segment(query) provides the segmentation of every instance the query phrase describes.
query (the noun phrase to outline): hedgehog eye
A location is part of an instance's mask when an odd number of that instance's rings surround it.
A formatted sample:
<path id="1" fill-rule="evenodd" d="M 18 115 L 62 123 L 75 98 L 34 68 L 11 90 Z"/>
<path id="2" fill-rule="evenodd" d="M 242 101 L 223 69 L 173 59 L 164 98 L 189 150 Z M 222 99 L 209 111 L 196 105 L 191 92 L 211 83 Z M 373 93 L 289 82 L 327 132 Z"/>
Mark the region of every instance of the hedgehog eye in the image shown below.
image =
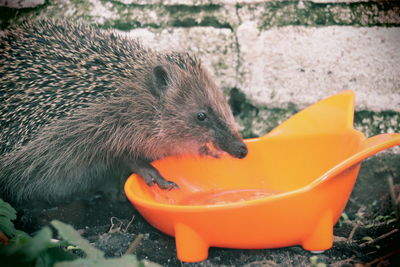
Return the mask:
<path id="1" fill-rule="evenodd" d="M 207 117 L 206 113 L 202 112 L 198 112 L 196 115 L 198 120 L 201 121 L 203 121 L 207 119 Z"/>

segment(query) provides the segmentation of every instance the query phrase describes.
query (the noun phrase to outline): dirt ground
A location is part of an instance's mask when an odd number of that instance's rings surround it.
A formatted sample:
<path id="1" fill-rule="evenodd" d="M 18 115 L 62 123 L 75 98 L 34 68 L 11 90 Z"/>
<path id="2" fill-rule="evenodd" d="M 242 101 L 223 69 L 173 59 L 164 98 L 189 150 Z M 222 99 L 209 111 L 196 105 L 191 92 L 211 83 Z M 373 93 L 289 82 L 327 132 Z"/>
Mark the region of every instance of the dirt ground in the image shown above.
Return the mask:
<path id="1" fill-rule="evenodd" d="M 146 222 L 127 200 L 112 201 L 103 194 L 96 194 L 89 197 L 51 207 L 42 205 L 24 209 L 20 214 L 19 227 L 31 233 L 55 218 L 72 225 L 86 238 L 97 247 L 103 250 L 110 257 L 120 256 L 125 253 L 130 245 L 135 242 L 131 249 L 140 259 L 145 259 L 166 266 L 320 266 L 394 266 L 400 264 L 400 240 L 399 221 L 396 221 L 396 213 L 391 201 L 390 193 L 391 189 L 398 197 L 400 189 L 400 155 L 385 153 L 372 157 L 364 162 L 353 192 L 342 217 L 336 225 L 334 229 L 335 240 L 333 248 L 321 254 L 316 255 L 304 250 L 299 246 L 275 249 L 253 250 L 241 250 L 218 248 L 211 248 L 209 252 L 209 258 L 205 261 L 197 263 L 181 263 L 176 256 L 174 239 L 156 230 Z M 389 186 L 388 177 L 393 177 L 394 186 Z"/>

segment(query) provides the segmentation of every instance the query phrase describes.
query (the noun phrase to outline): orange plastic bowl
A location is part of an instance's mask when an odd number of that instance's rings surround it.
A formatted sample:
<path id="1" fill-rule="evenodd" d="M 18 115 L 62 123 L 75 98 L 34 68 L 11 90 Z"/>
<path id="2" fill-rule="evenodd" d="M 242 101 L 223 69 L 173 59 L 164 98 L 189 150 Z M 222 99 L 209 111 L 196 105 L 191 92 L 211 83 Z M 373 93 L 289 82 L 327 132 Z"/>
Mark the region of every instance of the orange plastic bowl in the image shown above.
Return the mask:
<path id="1" fill-rule="evenodd" d="M 160 189 L 156 186 L 148 187 L 138 175 L 131 175 L 125 185 L 126 195 L 141 214 L 155 227 L 166 234 L 175 236 L 178 258 L 183 261 L 193 262 L 207 259 L 209 246 L 248 249 L 271 248 L 300 245 L 306 250 L 319 251 L 331 248 L 333 243 L 333 226 L 339 218 L 348 200 L 355 182 L 362 160 L 380 151 L 400 143 L 400 134 L 383 134 L 368 139 L 360 132 L 353 128 L 354 96 L 353 91 L 347 91 L 316 103 L 295 115 L 263 137 L 246 140 L 249 152 L 245 159 L 234 159 L 227 155 L 219 159 L 207 157 L 170 157 L 153 163 L 163 176 L 179 185 L 181 189 L 168 191 Z"/>

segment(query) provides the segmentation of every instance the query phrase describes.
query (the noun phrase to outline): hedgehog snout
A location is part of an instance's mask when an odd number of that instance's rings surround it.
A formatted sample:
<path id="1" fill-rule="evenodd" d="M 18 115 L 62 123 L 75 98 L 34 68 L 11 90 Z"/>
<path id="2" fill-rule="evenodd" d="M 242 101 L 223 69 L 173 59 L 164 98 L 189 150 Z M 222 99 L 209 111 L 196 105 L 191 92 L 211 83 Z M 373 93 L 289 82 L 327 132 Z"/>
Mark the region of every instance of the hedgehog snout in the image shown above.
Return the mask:
<path id="1" fill-rule="evenodd" d="M 216 146 L 218 147 L 232 156 L 236 158 L 242 159 L 242 158 L 246 157 L 248 153 L 248 149 L 247 146 L 239 136 L 233 135 L 235 136 L 225 136 L 217 139 Z"/>
<path id="2" fill-rule="evenodd" d="M 246 145 L 242 142 L 232 143 L 232 147 L 231 151 L 227 151 L 228 153 L 234 157 L 241 159 L 246 157 L 248 153 L 248 149 Z"/>
<path id="3" fill-rule="evenodd" d="M 247 146 L 244 144 L 242 144 L 239 148 L 237 154 L 237 158 L 240 158 L 241 159 L 247 156 L 248 152 Z"/>

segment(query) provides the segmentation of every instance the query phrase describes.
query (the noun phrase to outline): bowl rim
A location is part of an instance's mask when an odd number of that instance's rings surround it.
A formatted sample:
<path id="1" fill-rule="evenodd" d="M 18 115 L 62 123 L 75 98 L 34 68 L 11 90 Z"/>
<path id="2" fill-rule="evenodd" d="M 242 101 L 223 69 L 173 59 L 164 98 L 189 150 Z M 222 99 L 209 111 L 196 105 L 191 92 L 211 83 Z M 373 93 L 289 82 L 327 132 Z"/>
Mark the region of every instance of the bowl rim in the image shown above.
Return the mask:
<path id="1" fill-rule="evenodd" d="M 326 182 L 331 178 L 335 177 L 347 169 L 352 167 L 358 164 L 365 158 L 375 153 L 375 150 L 369 148 L 368 151 L 363 150 L 355 153 L 345 159 L 328 170 L 323 174 L 308 184 L 297 189 L 259 198 L 232 202 L 220 204 L 190 205 L 169 204 L 145 199 L 145 198 L 138 196 L 133 188 L 134 179 L 141 179 L 140 176 L 135 173 L 129 176 L 125 184 L 124 188 L 126 196 L 136 205 L 145 206 L 149 208 L 158 209 L 180 211 L 195 211 L 208 210 L 212 209 L 215 210 L 237 208 L 251 205 L 255 205 L 268 202 L 278 201 L 287 198 L 295 197 L 301 194 L 314 190 L 319 186 Z M 362 141 L 367 140 L 361 132 L 354 130 Z M 268 136 L 264 136 L 259 138 L 255 138 L 244 140 L 247 142 L 253 142 Z"/>

